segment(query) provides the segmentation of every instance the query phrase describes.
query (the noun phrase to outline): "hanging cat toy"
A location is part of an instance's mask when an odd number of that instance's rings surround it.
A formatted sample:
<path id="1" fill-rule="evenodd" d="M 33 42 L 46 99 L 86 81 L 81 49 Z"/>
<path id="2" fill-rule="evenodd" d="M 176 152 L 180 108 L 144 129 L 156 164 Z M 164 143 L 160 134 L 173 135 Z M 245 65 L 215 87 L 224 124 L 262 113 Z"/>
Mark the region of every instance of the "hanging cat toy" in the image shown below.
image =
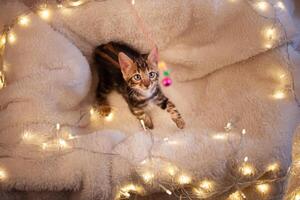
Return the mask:
<path id="1" fill-rule="evenodd" d="M 162 73 L 164 77 L 162 81 L 162 84 L 166 87 L 170 86 L 172 83 L 172 79 L 170 77 L 170 70 L 168 70 L 167 65 L 164 61 L 160 61 L 158 64 L 158 67 L 161 72 L 162 70 Z"/>

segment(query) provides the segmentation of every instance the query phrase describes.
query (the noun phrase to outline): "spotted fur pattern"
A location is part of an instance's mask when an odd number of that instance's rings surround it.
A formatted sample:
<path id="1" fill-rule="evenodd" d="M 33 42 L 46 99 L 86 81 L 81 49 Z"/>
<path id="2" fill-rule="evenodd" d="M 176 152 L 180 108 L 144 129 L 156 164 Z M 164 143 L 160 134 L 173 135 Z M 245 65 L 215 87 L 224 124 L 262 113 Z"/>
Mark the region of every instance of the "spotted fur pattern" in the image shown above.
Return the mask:
<path id="1" fill-rule="evenodd" d="M 143 120 L 147 128 L 153 129 L 153 124 L 150 116 L 145 111 L 145 107 L 150 103 L 154 103 L 171 114 L 171 118 L 176 124 L 178 128 L 184 128 L 185 124 L 180 114 L 173 103 L 163 94 L 159 85 L 159 73 L 157 69 L 157 55 L 153 49 L 149 54 L 141 54 L 136 50 L 127 45 L 113 42 L 102 45 L 96 48 L 94 54 L 98 72 L 99 82 L 96 94 L 97 106 L 98 111 L 103 115 L 107 115 L 112 111 L 107 100 L 107 95 L 115 88 L 124 98 L 127 102 L 131 111 L 139 120 Z"/>

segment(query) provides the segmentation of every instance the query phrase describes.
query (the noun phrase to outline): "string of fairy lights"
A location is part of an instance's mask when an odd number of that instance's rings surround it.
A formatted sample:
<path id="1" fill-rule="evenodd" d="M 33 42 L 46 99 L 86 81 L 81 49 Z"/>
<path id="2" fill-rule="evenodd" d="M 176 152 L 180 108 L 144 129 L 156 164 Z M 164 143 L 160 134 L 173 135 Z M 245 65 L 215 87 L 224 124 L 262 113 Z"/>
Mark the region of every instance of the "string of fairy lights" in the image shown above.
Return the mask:
<path id="1" fill-rule="evenodd" d="M 191 174 L 181 169 L 165 158 L 152 155 L 152 149 L 155 143 L 154 136 L 150 130 L 146 129 L 143 121 L 141 121 L 142 128 L 151 138 L 152 143 L 147 158 L 140 163 L 136 170 L 138 176 L 135 180 L 117 187 L 116 195 L 116 199 L 129 199 L 135 196 L 148 194 L 146 190 L 156 186 L 168 195 L 173 196 L 179 199 L 205 199 L 219 196 L 228 192 L 228 200 L 239 200 L 248 199 L 243 189 L 254 186 L 259 194 L 267 197 L 272 190 L 272 184 L 279 181 L 284 181 L 288 175 L 280 175 L 281 166 L 279 162 L 270 163 L 266 166 L 264 171 L 259 173 L 254 164 L 252 159 L 247 156 L 242 156 L 241 161 L 236 161 L 247 135 L 247 129 L 236 130 L 234 121 L 229 122 L 225 125 L 223 133 L 219 133 L 212 136 L 213 139 L 229 142 L 235 150 L 230 157 L 229 162 L 229 168 L 234 170 L 232 177 L 233 183 L 226 186 L 222 186 L 217 181 L 207 178 L 200 180 L 195 180 Z M 31 20 L 30 15 L 35 13 L 46 21 L 51 21 L 52 9 L 74 8 L 98 0 L 58 0 L 54 3 L 45 2 L 29 8 L 5 26 L 0 36 L 0 89 L 3 89 L 8 84 L 6 80 L 4 54 L 6 45 L 13 45 L 18 41 L 17 33 L 13 31 L 14 26 L 30 27 Z M 278 18 L 278 12 L 286 12 L 286 7 L 282 1 L 246 0 L 226 0 L 230 3 L 235 3 L 239 1 L 244 1 L 259 15 L 272 21 L 272 26 L 265 27 L 263 31 L 263 43 L 262 48 L 265 50 L 271 49 L 279 44 L 286 44 L 287 63 L 291 66 L 291 62 L 289 58 L 287 35 L 285 28 Z M 54 156 L 63 155 L 67 152 L 75 150 L 89 150 L 76 147 L 72 141 L 76 140 L 84 136 L 74 135 L 67 131 L 63 130 L 64 124 L 57 123 L 52 125 L 55 131 L 54 137 L 47 140 L 41 140 L 38 135 L 26 130 L 21 137 L 25 143 L 37 145 L 41 152 L 58 152 Z M 277 75 L 281 83 L 279 88 L 272 93 L 272 99 L 279 100 L 286 98 L 289 91 L 293 94 L 298 106 L 300 105 L 294 90 L 294 82 L 291 70 L 289 68 L 287 72 L 278 72 Z M 91 121 L 98 121 L 100 117 L 109 122 L 115 118 L 114 113 L 118 111 L 113 109 L 109 116 L 103 117 L 92 106 L 88 112 Z M 162 62 L 159 65 L 167 79 L 166 86 L 170 85 L 169 72 L 166 68 L 166 64 Z M 0 168 L 0 182 L 9 179 L 9 175 L 4 169 Z M 230 143 L 231 134 L 239 132 L 239 144 Z M 300 200 L 300 188 L 289 197 L 290 200 Z M 176 145 L 178 141 L 167 138 L 162 138 L 162 142 L 172 145 Z M 275 12 L 272 18 L 263 14 L 271 9 Z M 111 156 L 121 156 L 117 154 L 102 152 L 91 152 Z M 135 9 L 136 0 L 130 0 L 130 5 Z M 267 180 L 263 177 L 270 172 L 273 176 Z M 286 81 L 290 82 L 290 87 L 286 88 Z M 130 161 L 122 157 L 129 164 L 134 166 Z M 300 165 L 300 163 L 294 163 L 291 165 Z M 26 159 L 31 158 L 19 157 Z"/>

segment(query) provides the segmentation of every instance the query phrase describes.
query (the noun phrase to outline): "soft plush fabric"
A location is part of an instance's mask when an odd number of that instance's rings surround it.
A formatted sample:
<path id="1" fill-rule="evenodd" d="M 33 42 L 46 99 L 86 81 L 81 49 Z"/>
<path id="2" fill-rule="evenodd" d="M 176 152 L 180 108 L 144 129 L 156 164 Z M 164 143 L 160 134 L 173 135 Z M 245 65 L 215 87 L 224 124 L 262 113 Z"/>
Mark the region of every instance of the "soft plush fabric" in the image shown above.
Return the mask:
<path id="1" fill-rule="evenodd" d="M 17 36 L 16 44 L 7 46 L 4 58 L 8 83 L 7 87 L 0 91 L 0 142 L 0 167 L 7 171 L 8 178 L 1 183 L 2 190 L 35 191 L 76 191 L 66 197 L 70 199 L 112 199 L 120 187 L 132 180 L 136 181 L 136 173 L 141 174 L 151 163 L 143 161 L 152 155 L 155 166 L 153 170 L 160 177 L 160 181 L 167 180 L 163 170 L 170 162 L 179 169 L 178 176 L 182 173 L 189 174 L 196 181 L 209 178 L 223 185 L 230 185 L 232 181 L 225 178 L 229 172 L 228 164 L 235 161 L 241 163 L 246 155 L 257 169 L 257 174 L 264 172 L 267 165 L 276 161 L 280 162 L 284 171 L 289 167 L 293 134 L 300 117 L 300 111 L 293 94 L 290 90 L 286 90 L 286 99 L 273 99 L 274 92 L 291 85 L 292 76 L 287 69 L 291 69 L 295 79 L 296 92 L 299 92 L 299 55 L 289 46 L 289 51 L 294 61 L 291 67 L 286 59 L 286 41 L 281 40 L 281 44 L 270 50 L 266 49 L 264 31 L 272 25 L 271 21 L 259 16 L 246 1 L 231 1 L 217 0 L 193 1 L 177 0 L 154 1 L 150 0 L 136 1 L 135 7 L 144 22 L 135 17 L 134 11 L 130 4 L 121 0 L 99 2 L 92 2 L 77 8 L 52 11 L 49 25 L 34 13 L 30 14 L 31 24 L 26 28 L 16 26 L 13 30 Z M 92 79 L 93 68 L 91 56 L 93 47 L 112 40 L 117 40 L 129 43 L 145 52 L 153 46 L 152 39 L 160 49 L 160 57 L 168 63 L 174 83 L 171 87 L 163 89 L 167 96 L 177 105 L 187 124 L 184 130 L 177 129 L 166 112 L 154 106 L 150 110 L 155 128 L 151 133 L 143 131 L 139 123 L 129 111 L 125 102 L 116 92 L 108 97 L 114 110 L 113 122 L 102 119 L 90 120 L 89 111 L 93 102 L 93 97 L 96 80 Z M 41 147 L 42 142 L 51 140 L 56 134 L 55 123 L 61 123 L 61 132 L 67 132 L 80 137 L 66 142 L 73 148 L 63 150 L 43 151 Z M 7 0 L 0 3 L 0 26 L 4 24 L 26 8 L 21 2 Z M 290 39 L 297 35 L 287 12 L 282 12 L 278 15 L 284 24 Z M 224 133 L 224 127 L 229 120 L 235 126 L 227 140 L 216 140 L 214 135 Z M 25 131 L 30 131 L 35 139 L 28 142 L 22 140 Z M 18 193 L 1 193 L 3 199 L 13 199 L 18 197 Z M 242 128 L 247 131 L 238 153 L 233 153 L 238 149 Z M 141 24 L 145 24 L 152 37 L 148 38 L 142 33 Z M 153 188 L 146 188 L 150 193 L 159 189 L 155 184 Z M 283 31 L 278 28 L 278 32 L 283 38 Z M 282 79 L 278 78 L 282 73 L 287 75 Z M 46 192 L 39 195 L 47 196 Z"/>

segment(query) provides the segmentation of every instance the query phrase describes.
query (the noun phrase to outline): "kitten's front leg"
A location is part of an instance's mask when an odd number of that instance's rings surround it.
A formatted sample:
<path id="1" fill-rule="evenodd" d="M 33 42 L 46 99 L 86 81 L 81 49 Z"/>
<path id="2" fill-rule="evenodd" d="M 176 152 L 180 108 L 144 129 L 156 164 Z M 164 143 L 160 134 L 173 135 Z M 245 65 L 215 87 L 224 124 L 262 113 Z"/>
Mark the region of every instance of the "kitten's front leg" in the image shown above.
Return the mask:
<path id="1" fill-rule="evenodd" d="M 155 100 L 155 103 L 160 107 L 165 110 L 166 109 L 169 114 L 170 112 L 171 118 L 176 124 L 178 128 L 183 129 L 185 127 L 185 123 L 179 112 L 174 104 L 160 91 L 160 92 L 157 96 Z"/>
<path id="2" fill-rule="evenodd" d="M 130 109 L 132 113 L 136 116 L 138 120 L 143 120 L 146 127 L 150 129 L 153 129 L 154 128 L 151 117 L 141 108 L 137 107 L 130 106 Z"/>

